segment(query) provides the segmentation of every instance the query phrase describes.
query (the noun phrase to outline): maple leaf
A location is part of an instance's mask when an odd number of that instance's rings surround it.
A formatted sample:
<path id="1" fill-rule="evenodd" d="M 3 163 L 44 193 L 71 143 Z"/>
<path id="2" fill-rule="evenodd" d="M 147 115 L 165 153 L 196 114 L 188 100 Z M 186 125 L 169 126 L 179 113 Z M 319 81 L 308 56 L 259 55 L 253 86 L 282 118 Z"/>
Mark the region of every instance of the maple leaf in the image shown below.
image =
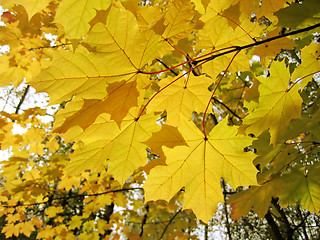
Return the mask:
<path id="1" fill-rule="evenodd" d="M 24 1 L 20 0 L 3 0 L 1 4 L 2 4 L 2 6 L 6 8 L 9 7 L 14 4 L 18 4 L 23 5 L 26 10 L 28 14 L 28 18 L 31 19 L 33 16 L 34 15 L 39 12 L 47 6 L 51 1 L 52 0 L 45 0 L 41 1 L 33 0 Z"/>
<path id="2" fill-rule="evenodd" d="M 78 126 L 70 129 L 64 136 L 67 140 L 72 139 L 73 141 L 80 140 L 79 146 L 71 156 L 71 161 L 66 170 L 68 174 L 77 174 L 87 169 L 96 170 L 102 167 L 108 158 L 110 165 L 108 170 L 122 185 L 132 173 L 136 169 L 146 164 L 146 145 L 142 143 L 149 139 L 152 133 L 158 130 L 160 126 L 156 124 L 157 116 L 151 115 L 145 115 L 137 119 L 133 116 L 129 116 L 122 121 L 120 128 L 118 126 L 116 122 L 110 120 L 110 115 L 105 114 L 101 114 L 92 125 L 91 125 L 84 131 Z M 86 161 L 90 158 L 90 162 Z"/>
<path id="3" fill-rule="evenodd" d="M 191 21 L 195 14 L 194 10 L 194 5 L 190 1 L 186 0 L 180 0 L 174 1 L 169 3 L 168 9 L 165 15 L 164 25 L 166 26 L 162 35 L 166 39 L 171 39 L 175 45 L 180 39 L 187 37 L 192 30 L 194 26 L 194 22 Z"/>
<path id="4" fill-rule="evenodd" d="M 297 81 L 298 79 L 303 77 L 303 79 L 301 82 L 301 88 L 304 88 L 307 84 L 312 78 L 314 74 L 315 73 L 320 71 L 320 48 L 319 44 L 311 43 L 309 43 L 311 44 L 305 47 L 301 50 L 301 57 L 302 61 L 301 65 L 298 66 L 293 73 L 292 78 L 293 81 Z M 307 73 L 306 71 L 307 68 Z"/>
<path id="5" fill-rule="evenodd" d="M 149 200 L 162 198 L 168 200 L 183 187 L 185 188 L 184 199 L 184 208 L 191 208 L 200 219 L 204 221 L 211 219 L 212 215 L 215 211 L 217 204 L 223 200 L 220 184 L 220 178 L 225 179 L 232 187 L 236 187 L 240 185 L 246 185 L 256 184 L 256 170 L 252 163 L 255 156 L 252 152 L 244 152 L 243 148 L 251 144 L 252 139 L 249 137 L 237 135 L 237 127 L 228 127 L 226 119 L 215 126 L 206 139 L 202 132 L 197 128 L 193 122 L 186 122 L 178 128 L 189 146 L 178 146 L 171 149 L 163 147 L 166 158 L 167 166 L 159 166 L 152 169 L 144 187 L 146 200 Z"/>
<path id="6" fill-rule="evenodd" d="M 56 16 L 56 21 L 62 24 L 65 28 L 66 36 L 70 39 L 80 39 L 89 31 L 90 27 L 89 23 L 94 17 L 96 13 L 96 10 L 106 10 L 110 6 L 111 2 L 110 0 L 104 1 L 106 0 L 67 0 L 63 0 L 60 4 Z"/>
<path id="7" fill-rule="evenodd" d="M 153 98 L 147 106 L 147 112 L 166 111 L 167 113 L 167 118 L 166 123 L 173 126 L 179 126 L 179 123 L 185 118 L 191 119 L 191 113 L 195 111 L 199 112 L 204 111 L 209 100 L 210 100 L 211 94 L 208 90 L 208 88 L 213 80 L 209 78 L 204 76 L 197 76 L 190 75 L 187 79 L 181 75 L 175 78 L 170 77 L 161 80 L 159 84 L 161 89 L 159 90 L 158 95 Z M 168 87 L 166 86 L 171 85 Z"/>
<path id="8" fill-rule="evenodd" d="M 282 187 L 281 182 L 277 181 L 272 181 L 267 183 L 266 183 L 261 186 L 252 186 L 248 189 L 241 192 L 236 193 L 229 197 L 227 203 L 231 205 L 232 209 L 231 216 L 233 220 L 239 220 L 243 216 L 247 215 L 252 208 L 259 217 L 263 218 L 267 212 L 270 206 L 272 197 L 276 196 L 280 192 L 282 191 Z"/>
<path id="9" fill-rule="evenodd" d="M 296 86 L 287 92 L 290 76 L 283 62 L 273 62 L 270 69 L 270 73 L 271 77 L 259 77 L 257 78 L 260 83 L 259 88 L 259 105 L 254 109 L 250 109 L 250 113 L 246 117 L 243 122 L 245 128 L 247 133 L 252 133 L 258 136 L 266 129 L 262 126 L 268 126 L 271 136 L 271 143 L 275 145 L 280 132 L 286 129 L 289 124 L 291 119 L 299 118 L 301 114 L 301 106 L 302 100 L 298 92 L 298 87 Z"/>
<path id="10" fill-rule="evenodd" d="M 19 236 L 20 230 L 14 223 L 10 223 L 12 224 L 6 224 L 2 229 L 2 233 L 5 233 L 6 237 L 8 238 L 12 236 L 13 235 L 17 237 Z"/>
<path id="11" fill-rule="evenodd" d="M 281 52 L 282 49 L 293 49 L 296 45 L 294 41 L 288 38 L 283 38 L 270 42 L 264 43 L 254 48 L 253 54 L 256 55 L 260 56 L 261 60 L 261 62 L 264 66 L 268 65 L 271 59 L 276 55 Z M 279 29 L 276 29 L 268 33 L 268 37 L 265 38 L 267 38 L 274 37 L 278 35 L 279 35 Z"/>
<path id="12" fill-rule="evenodd" d="M 103 99 L 84 99 L 75 97 L 64 109 L 58 112 L 55 123 L 54 128 L 55 132 L 63 133 L 73 126 L 78 125 L 84 130 L 94 122 L 97 117 L 102 113 L 111 113 L 111 120 L 115 120 L 118 125 L 120 125 L 121 121 L 128 113 L 131 108 L 138 105 L 138 99 L 139 93 L 136 88 L 137 82 L 135 81 L 127 82 L 123 81 L 109 84 L 107 88 L 107 96 Z M 141 102 L 141 97 L 139 102 Z"/>
<path id="13" fill-rule="evenodd" d="M 291 204 L 295 204 L 298 200 L 300 202 L 302 207 L 316 213 L 318 213 L 320 209 L 320 180 L 319 169 L 320 165 L 318 161 L 310 169 L 300 168 L 301 169 L 294 168 L 290 174 L 284 174 L 282 178 L 283 186 L 284 191 L 282 191 L 277 194 L 279 198 L 279 202 L 284 206 Z"/>
<path id="14" fill-rule="evenodd" d="M 308 0 L 301 4 L 294 3 L 287 7 L 288 8 L 281 9 L 274 14 L 278 17 L 279 21 L 277 25 L 284 27 L 294 28 L 307 26 L 313 24 L 311 23 L 315 23 L 319 22 L 319 1 L 315 0 Z"/>

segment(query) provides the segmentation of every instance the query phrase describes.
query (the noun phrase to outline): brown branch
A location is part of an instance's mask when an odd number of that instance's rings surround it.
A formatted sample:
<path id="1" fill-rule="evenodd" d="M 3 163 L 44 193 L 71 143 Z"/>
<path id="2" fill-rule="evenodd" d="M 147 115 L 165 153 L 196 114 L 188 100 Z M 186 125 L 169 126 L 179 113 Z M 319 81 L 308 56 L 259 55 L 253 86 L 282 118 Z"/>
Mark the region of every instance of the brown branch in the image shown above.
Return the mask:
<path id="1" fill-rule="evenodd" d="M 54 198 L 50 198 L 50 196 L 45 196 L 49 198 L 47 201 L 40 202 L 29 204 L 25 204 L 7 205 L 0 205 L 1 206 L 7 208 L 23 207 L 34 206 L 48 203 L 51 201 L 59 200 L 63 200 L 77 198 L 85 197 L 98 196 L 110 193 L 114 193 L 126 191 L 137 190 L 143 190 L 143 188 L 139 188 L 129 188 L 121 189 L 111 190 L 104 192 L 92 194 L 82 194 L 70 196 L 60 197 Z"/>
<path id="2" fill-rule="evenodd" d="M 286 238 L 287 240 L 291 240 L 293 239 L 293 235 L 294 229 L 292 229 L 287 217 L 285 213 L 281 208 L 279 204 L 277 199 L 274 198 L 273 197 L 271 202 L 272 204 L 279 213 L 281 217 L 284 222 L 286 228 L 286 232 L 287 236 Z"/>
<path id="3" fill-rule="evenodd" d="M 221 101 L 215 97 L 211 98 L 215 101 L 214 102 L 218 103 L 225 107 L 227 110 L 241 121 L 242 121 L 241 117 L 240 117 L 232 110 L 226 105 Z"/>
<path id="4" fill-rule="evenodd" d="M 167 69 L 176 76 L 178 76 L 178 72 L 177 74 L 174 70 L 173 72 L 173 69 L 172 69 L 168 66 L 162 61 L 159 59 L 155 59 L 160 63 Z"/>
<path id="5" fill-rule="evenodd" d="M 169 226 L 175 218 L 182 210 L 182 208 L 180 208 L 179 211 L 178 210 L 170 220 L 166 226 L 165 227 L 159 239 L 160 240 L 162 239 Z"/>
<path id="6" fill-rule="evenodd" d="M 229 221 L 229 216 L 227 208 L 226 199 L 226 194 L 222 194 L 224 195 L 224 211 L 226 219 L 226 223 L 227 233 L 229 240 L 233 240 L 232 239 L 231 231 Z M 221 182 L 223 193 L 227 192 L 226 188 L 226 184 L 223 178 L 221 181 Z"/>
<path id="7" fill-rule="evenodd" d="M 295 231 L 299 228 L 302 227 L 303 229 L 304 239 L 307 240 L 309 239 L 306 229 L 306 225 L 305 223 L 310 214 L 310 212 L 307 212 L 306 216 L 304 217 L 303 218 L 302 213 L 300 209 L 300 205 L 298 203 L 296 207 L 296 208 L 298 215 L 301 218 L 301 222 L 292 230 Z"/>
<path id="8" fill-rule="evenodd" d="M 140 235 L 138 236 L 142 237 L 143 236 L 144 226 L 146 223 L 147 219 L 147 215 L 149 211 L 149 205 L 147 204 L 145 208 L 146 208 L 146 212 L 143 218 L 143 220 L 141 224 L 141 225 Z"/>
<path id="9" fill-rule="evenodd" d="M 271 228 L 271 230 L 273 234 L 274 239 L 279 240 L 285 240 L 281 234 L 278 226 L 274 220 L 271 214 L 270 209 L 265 216 L 266 219 L 268 223 Z"/>
<path id="10" fill-rule="evenodd" d="M 29 86 L 28 84 L 24 90 L 23 94 L 16 108 L 15 113 L 16 114 L 18 114 L 19 111 L 21 106 L 23 103 L 28 92 L 30 88 L 30 84 Z"/>
<path id="11" fill-rule="evenodd" d="M 71 43 L 64 43 L 66 44 L 61 44 L 53 46 L 45 46 L 34 48 L 30 48 L 27 50 L 31 51 L 44 49 L 49 48 L 58 48 L 59 47 L 71 45 Z"/>
<path id="12" fill-rule="evenodd" d="M 231 53 L 239 51 L 256 46 L 276 40 L 289 36 L 295 35 L 301 33 L 320 27 L 320 23 L 304 28 L 290 32 L 276 36 L 272 37 L 259 41 L 254 42 L 254 43 L 241 46 L 235 46 L 234 48 L 218 54 L 212 55 L 208 57 L 198 60 L 193 61 L 192 63 L 193 65 L 197 65 L 198 63 L 206 61 L 210 61 L 218 57 Z"/>

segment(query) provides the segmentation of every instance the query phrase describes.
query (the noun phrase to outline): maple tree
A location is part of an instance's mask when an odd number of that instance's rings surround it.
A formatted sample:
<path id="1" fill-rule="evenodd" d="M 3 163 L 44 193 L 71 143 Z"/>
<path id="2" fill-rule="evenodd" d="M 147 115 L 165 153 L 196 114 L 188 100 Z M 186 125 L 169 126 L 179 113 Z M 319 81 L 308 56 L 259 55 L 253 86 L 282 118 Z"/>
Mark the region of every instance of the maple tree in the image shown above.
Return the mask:
<path id="1" fill-rule="evenodd" d="M 0 199 L 2 216 L 6 218 L 2 232 L 7 237 L 24 235 L 38 239 L 82 239 L 120 238 L 121 233 L 131 239 L 154 237 L 154 239 L 195 238 L 192 232 L 196 227 L 196 218 L 207 223 L 216 211 L 218 203 L 226 200 L 220 183 L 234 189 L 244 186 L 244 190 L 232 194 L 226 202 L 232 206 L 231 218 L 236 221 L 253 209 L 258 216 L 269 218 L 270 206 L 289 206 L 300 202 L 302 208 L 317 214 L 320 208 L 319 147 L 319 104 L 318 85 L 320 68 L 319 55 L 319 4 L 318 0 L 290 1 L 247 0 L 213 1 L 183 0 L 169 1 L 53 0 L 39 1 L 2 0 L 1 4 L 5 9 L 1 19 L 5 25 L 0 27 L 0 44 L 9 46 L 10 50 L 0 56 L 0 86 L 28 84 L 13 114 L 1 111 L 1 149 L 11 149 L 12 155 L 8 161 L 2 161 Z M 55 112 L 53 125 L 41 121 L 41 116 L 46 116 L 46 110 L 38 107 L 21 110 L 23 103 L 30 86 L 49 95 L 49 105 L 59 104 L 59 111 Z M 25 128 L 24 134 L 12 134 L 15 124 Z M 161 229 L 153 228 L 152 223 L 165 223 Z M 297 12 L 305 14 L 294 17 Z M 55 40 L 49 39 L 48 35 L 54 36 Z"/>

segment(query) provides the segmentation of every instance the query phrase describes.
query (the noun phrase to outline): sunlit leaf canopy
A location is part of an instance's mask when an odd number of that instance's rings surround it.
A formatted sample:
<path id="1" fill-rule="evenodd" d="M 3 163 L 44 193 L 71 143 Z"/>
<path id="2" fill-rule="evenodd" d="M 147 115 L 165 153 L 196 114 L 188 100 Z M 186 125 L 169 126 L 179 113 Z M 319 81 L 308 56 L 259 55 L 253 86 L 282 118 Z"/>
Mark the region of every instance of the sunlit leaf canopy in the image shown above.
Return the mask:
<path id="1" fill-rule="evenodd" d="M 21 201 L 26 204 L 46 204 L 53 201 L 48 192 L 56 178 L 60 181 L 55 190 L 69 191 L 77 187 L 81 194 L 88 192 L 89 198 L 84 212 L 86 217 L 101 207 L 114 202 L 120 206 L 125 206 L 125 201 L 117 192 L 137 180 L 144 190 L 145 201 L 180 198 L 183 210 L 191 209 L 200 221 L 209 222 L 219 203 L 224 201 L 220 183 L 223 178 L 233 189 L 242 186 L 250 188 L 231 197 L 229 201 L 233 208 L 232 218 L 238 219 L 252 208 L 262 217 L 266 214 L 272 198 L 279 198 L 279 202 L 285 206 L 300 201 L 304 208 L 316 213 L 320 210 L 318 169 L 319 123 L 318 99 L 308 100 L 306 88 L 314 81 L 318 81 L 320 69 L 318 36 L 320 3 L 314 0 L 305 0 L 302 4 L 291 1 L 252 0 L 204 1 L 179 0 L 175 1 L 120 1 L 70 0 L 24 1 L 4 0 L 0 2 L 6 9 L 1 18 L 5 25 L 0 27 L 0 44 L 10 46 L 9 53 L 0 55 L 0 86 L 26 84 L 49 95 L 49 105 L 60 104 L 60 110 L 54 114 L 53 126 L 41 122 L 36 116 L 46 114 L 40 109 L 21 111 L 20 106 L 11 114 L 2 111 L 0 139 L 2 149 L 12 148 L 14 155 L 3 164 L 1 176 L 5 177 L 1 198 L 3 205 L 16 206 Z M 51 237 L 56 232 L 72 237 L 74 229 L 81 226 L 83 236 L 95 239 L 110 222 L 81 222 L 80 218 L 73 218 L 51 231 L 49 225 L 37 223 L 35 218 L 15 229 L 8 223 L 3 231 L 7 237 L 19 235 L 24 230 L 27 237 L 35 228 L 40 229 L 37 237 L 41 238 L 46 230 Z M 63 208 L 50 206 L 45 212 L 48 218 L 61 217 L 57 222 L 63 222 Z M 29 129 L 22 135 L 12 135 L 13 122 Z M 61 154 L 60 147 L 66 143 L 74 144 Z M 304 13 L 300 18 L 293 18 L 297 10 Z M 17 212 L 22 215 L 24 208 L 23 203 Z M 10 209 L 4 208 L 11 217 Z M 54 42 L 48 35 L 54 36 Z"/>

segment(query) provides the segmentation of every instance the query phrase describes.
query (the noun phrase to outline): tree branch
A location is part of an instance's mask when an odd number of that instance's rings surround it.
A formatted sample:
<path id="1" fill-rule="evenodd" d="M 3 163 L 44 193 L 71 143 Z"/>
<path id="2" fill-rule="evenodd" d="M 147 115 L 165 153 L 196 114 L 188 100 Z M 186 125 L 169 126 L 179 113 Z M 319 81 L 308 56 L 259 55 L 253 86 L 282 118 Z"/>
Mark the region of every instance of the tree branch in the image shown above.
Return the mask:
<path id="1" fill-rule="evenodd" d="M 231 229 L 230 230 L 229 217 L 227 208 L 226 199 L 226 194 L 222 194 L 224 195 L 224 210 L 226 219 L 226 223 L 227 233 L 229 240 L 232 240 Z M 221 182 L 223 193 L 227 192 L 226 188 L 226 184 L 223 178 L 221 181 Z"/>
<path id="2" fill-rule="evenodd" d="M 175 218 L 182 210 L 182 208 L 180 208 L 179 211 L 178 210 L 170 220 L 166 226 L 165 227 L 159 239 L 160 240 L 162 239 L 169 226 Z"/>
<path id="3" fill-rule="evenodd" d="M 270 212 L 269 210 L 265 216 L 266 219 L 268 223 L 271 228 L 273 235 L 274 239 L 279 240 L 285 240 L 281 234 L 278 226 L 275 222 Z"/>
<path id="4" fill-rule="evenodd" d="M 27 85 L 19 102 L 16 108 L 15 113 L 16 114 L 18 114 L 19 111 L 21 106 L 23 103 L 28 92 L 30 88 L 30 85 Z"/>
<path id="5" fill-rule="evenodd" d="M 41 204 L 45 204 L 51 201 L 60 200 L 70 199 L 77 198 L 94 196 L 98 196 L 110 193 L 114 193 L 126 191 L 137 190 L 142 190 L 144 189 L 139 187 L 137 188 L 129 188 L 121 189 L 111 190 L 104 192 L 92 194 L 81 194 L 70 196 L 61 197 L 53 198 L 50 199 L 50 195 L 45 197 L 49 197 L 49 200 L 41 202 L 29 204 L 25 204 L 7 205 L 0 205 L 1 206 L 8 208 L 12 208 L 24 206 L 24 207 L 40 205 Z"/>
<path id="6" fill-rule="evenodd" d="M 290 240 L 294 239 L 293 238 L 293 234 L 294 230 L 292 229 L 287 217 L 285 213 L 278 203 L 277 199 L 273 198 L 272 198 L 271 202 L 272 204 L 279 213 L 282 219 L 283 220 L 286 227 L 287 238 L 285 239 Z"/>
<path id="7" fill-rule="evenodd" d="M 162 61 L 159 59 L 155 59 L 160 63 L 167 69 L 176 76 L 178 76 L 178 72 L 177 74 L 174 70 L 173 72 L 173 69 L 172 69 L 168 66 Z"/>
<path id="8" fill-rule="evenodd" d="M 215 101 L 214 102 L 218 103 L 225 107 L 227 110 L 241 121 L 242 121 L 241 117 L 240 117 L 232 110 L 226 105 L 221 101 L 215 97 L 211 98 Z"/>
<path id="9" fill-rule="evenodd" d="M 149 211 L 149 206 L 147 203 L 146 208 L 146 212 L 143 218 L 143 220 L 141 224 L 141 226 L 140 235 L 138 236 L 142 237 L 143 235 L 144 227 L 145 223 L 146 225 L 147 215 Z"/>
<path id="10" fill-rule="evenodd" d="M 266 43 L 279 39 L 289 36 L 295 35 L 301 33 L 320 27 L 320 23 L 304 28 L 290 32 L 276 36 L 272 37 L 259 41 L 257 41 L 251 44 L 240 46 L 235 46 L 235 48 L 228 50 L 224 52 L 213 55 L 210 56 L 202 59 L 193 61 L 192 63 L 193 65 L 197 65 L 198 63 L 206 61 L 210 61 L 218 57 L 231 53 L 244 50 L 245 49 L 260 45 Z"/>

